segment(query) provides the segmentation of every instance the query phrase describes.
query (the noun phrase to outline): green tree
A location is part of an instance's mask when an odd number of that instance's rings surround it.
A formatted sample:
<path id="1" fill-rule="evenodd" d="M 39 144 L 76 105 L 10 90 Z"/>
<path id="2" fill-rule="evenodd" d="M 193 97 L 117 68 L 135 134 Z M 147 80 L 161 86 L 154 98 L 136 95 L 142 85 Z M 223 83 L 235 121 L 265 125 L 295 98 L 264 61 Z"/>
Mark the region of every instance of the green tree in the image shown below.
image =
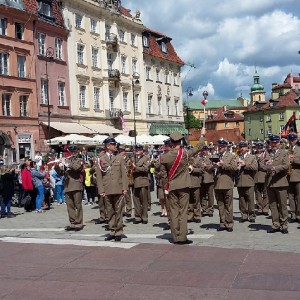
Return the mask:
<path id="1" fill-rule="evenodd" d="M 192 128 L 199 129 L 201 128 L 201 124 L 200 120 L 195 117 L 192 113 L 192 111 L 187 111 L 187 114 L 185 114 L 184 119 L 186 129 L 190 129 Z"/>

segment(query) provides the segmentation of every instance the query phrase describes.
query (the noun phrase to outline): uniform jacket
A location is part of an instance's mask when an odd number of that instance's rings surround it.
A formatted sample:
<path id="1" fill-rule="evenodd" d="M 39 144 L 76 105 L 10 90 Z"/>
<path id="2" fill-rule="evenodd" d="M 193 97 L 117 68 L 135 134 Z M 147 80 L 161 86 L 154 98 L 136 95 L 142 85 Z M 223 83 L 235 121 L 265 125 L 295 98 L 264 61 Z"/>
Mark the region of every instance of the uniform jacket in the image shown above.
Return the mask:
<path id="1" fill-rule="evenodd" d="M 255 183 L 265 183 L 266 179 L 266 172 L 263 167 L 264 167 L 265 161 L 267 161 L 271 158 L 270 157 L 267 151 L 265 151 L 259 154 L 256 154 L 256 157 L 258 165 L 258 170 L 255 175 L 254 178 Z"/>
<path id="2" fill-rule="evenodd" d="M 290 182 L 300 182 L 300 147 L 296 145 L 293 151 L 293 155 L 294 157 L 291 162 L 291 169 Z"/>
<path id="3" fill-rule="evenodd" d="M 235 155 L 230 153 L 226 152 L 222 158 L 223 162 L 223 166 L 222 166 L 217 169 L 215 185 L 215 189 L 223 189 L 225 190 L 234 188 L 233 176 L 235 172 L 237 169 L 237 160 Z"/>
<path id="4" fill-rule="evenodd" d="M 203 167 L 202 168 L 202 173 L 203 183 L 205 184 L 210 183 L 214 183 L 214 170 L 212 162 L 209 158 L 209 156 L 200 156 L 200 161 Z M 203 166 L 203 164 L 206 164 L 206 167 Z"/>
<path id="5" fill-rule="evenodd" d="M 192 159 L 192 165 L 193 169 L 191 173 L 190 171 L 191 184 L 190 188 L 200 188 L 201 182 L 202 182 L 202 178 L 201 174 L 203 173 L 203 170 L 201 166 L 201 162 L 199 158 L 200 157 L 196 157 Z"/>
<path id="6" fill-rule="evenodd" d="M 67 169 L 65 173 L 64 189 L 66 193 L 67 192 L 80 191 L 82 190 L 82 171 L 83 167 L 82 164 L 82 160 L 78 158 L 71 158 Z"/>
<path id="7" fill-rule="evenodd" d="M 250 154 L 246 154 L 246 157 L 244 158 L 245 166 L 241 167 L 240 171 L 239 169 L 239 174 L 237 183 L 237 187 L 251 187 L 255 185 L 254 177 L 258 169 L 258 164 L 255 156 Z"/>
<path id="8" fill-rule="evenodd" d="M 184 150 L 183 156 L 177 169 L 175 173 L 169 182 L 169 191 L 187 188 L 191 187 L 191 180 L 188 167 L 188 162 L 189 158 L 201 150 L 205 143 L 205 139 L 201 138 L 198 144 L 193 148 L 189 150 Z M 166 170 L 165 174 L 165 178 L 168 182 L 169 173 L 176 159 L 178 151 L 177 149 L 171 149 L 170 151 L 162 155 L 161 159 L 161 163 L 165 170 Z"/>
<path id="9" fill-rule="evenodd" d="M 99 158 L 98 163 L 96 167 L 96 173 L 98 192 L 100 194 L 104 193 L 107 195 L 119 195 L 123 193 L 123 191 L 128 190 L 128 181 L 127 172 L 125 164 L 125 161 L 123 157 L 119 155 L 113 156 L 111 160 L 109 158 L 107 153 Z"/>
<path id="10" fill-rule="evenodd" d="M 271 166 L 275 168 L 275 171 L 271 173 L 267 176 L 267 186 L 270 187 L 286 187 L 288 186 L 287 173 L 289 166 L 289 160 L 288 153 L 286 150 L 282 149 L 278 149 L 276 153 L 273 157 L 273 159 L 271 155 L 272 162 Z M 266 165 L 264 167 L 267 171 Z"/>
<path id="11" fill-rule="evenodd" d="M 154 162 L 155 174 L 154 172 L 155 177 L 156 185 L 158 188 L 163 188 L 165 179 L 166 177 L 166 172 L 165 168 L 161 165 L 161 154 Z"/>
<path id="12" fill-rule="evenodd" d="M 143 155 L 139 158 L 135 157 L 135 164 L 136 166 L 133 171 L 134 181 L 134 188 L 147 187 L 149 186 L 149 171 L 150 165 L 149 158 L 147 155 Z"/>

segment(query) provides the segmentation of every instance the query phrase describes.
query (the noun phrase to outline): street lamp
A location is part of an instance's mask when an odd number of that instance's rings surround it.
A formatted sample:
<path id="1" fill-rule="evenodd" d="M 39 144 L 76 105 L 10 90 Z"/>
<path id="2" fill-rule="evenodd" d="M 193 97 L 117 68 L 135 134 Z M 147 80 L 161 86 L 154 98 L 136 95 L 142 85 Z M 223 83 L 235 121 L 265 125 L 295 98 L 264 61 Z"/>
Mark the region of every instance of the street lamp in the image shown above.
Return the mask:
<path id="1" fill-rule="evenodd" d="M 52 63 L 54 58 L 54 50 L 52 47 L 48 47 L 46 50 L 46 69 L 47 87 L 47 91 L 46 89 L 47 97 L 48 119 L 48 134 L 47 138 L 49 143 L 50 143 L 50 130 L 51 132 L 50 123 L 50 114 L 51 116 L 50 107 L 49 90 L 49 85 L 48 68 L 48 62 Z"/>
<path id="2" fill-rule="evenodd" d="M 134 86 L 140 83 L 139 79 L 140 77 L 139 73 L 135 72 L 134 72 L 132 76 L 132 91 L 133 99 L 132 97 L 133 105 L 133 112 L 134 130 L 134 142 L 136 146 L 136 134 L 137 136 L 136 127 L 136 102 L 134 88 L 136 87 Z"/>
<path id="3" fill-rule="evenodd" d="M 204 115 L 203 124 L 203 128 L 205 128 L 205 119 L 206 111 L 205 110 L 206 100 L 208 96 L 208 92 L 206 91 L 203 92 L 204 102 Z"/>
<path id="4" fill-rule="evenodd" d="M 192 87 L 188 87 L 186 91 L 186 101 L 185 105 L 186 113 L 186 122 L 188 134 L 187 136 L 187 140 L 189 143 L 189 132 L 190 126 L 189 109 L 189 97 L 192 97 L 193 95 L 193 89 Z"/>

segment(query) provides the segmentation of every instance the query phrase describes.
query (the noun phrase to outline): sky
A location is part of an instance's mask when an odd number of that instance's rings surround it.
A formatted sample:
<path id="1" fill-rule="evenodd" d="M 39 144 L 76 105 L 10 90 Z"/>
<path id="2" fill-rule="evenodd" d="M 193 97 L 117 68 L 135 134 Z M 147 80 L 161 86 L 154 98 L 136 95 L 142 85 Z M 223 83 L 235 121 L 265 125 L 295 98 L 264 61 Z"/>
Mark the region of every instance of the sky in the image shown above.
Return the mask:
<path id="1" fill-rule="evenodd" d="M 187 90 L 192 87 L 194 96 L 188 99 L 196 101 L 203 99 L 202 93 L 206 89 L 209 94 L 208 99 L 235 99 L 241 95 L 248 98 L 254 75 L 256 69 L 260 76 L 260 80 L 265 89 L 267 100 L 270 96 L 272 83 L 282 83 L 289 72 L 296 76 L 300 73 L 300 56 L 298 52 L 300 48 L 300 0 L 176 0 L 123 0 L 122 5 L 127 8 L 134 14 L 136 10 L 140 11 L 143 24 L 172 38 L 172 42 L 178 54 L 186 64 L 182 69 L 183 101 L 187 98 Z M 196 68 L 187 66 L 192 63 Z"/>

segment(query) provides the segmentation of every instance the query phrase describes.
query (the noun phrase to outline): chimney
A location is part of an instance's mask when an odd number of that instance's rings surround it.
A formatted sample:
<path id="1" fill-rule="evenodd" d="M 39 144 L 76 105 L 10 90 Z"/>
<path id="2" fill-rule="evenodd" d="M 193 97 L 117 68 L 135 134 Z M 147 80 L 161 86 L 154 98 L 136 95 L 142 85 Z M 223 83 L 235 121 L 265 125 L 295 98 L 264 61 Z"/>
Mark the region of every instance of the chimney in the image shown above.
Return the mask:
<path id="1" fill-rule="evenodd" d="M 226 112 L 227 110 L 227 106 L 225 106 L 227 105 L 223 106 L 223 111 Z"/>

